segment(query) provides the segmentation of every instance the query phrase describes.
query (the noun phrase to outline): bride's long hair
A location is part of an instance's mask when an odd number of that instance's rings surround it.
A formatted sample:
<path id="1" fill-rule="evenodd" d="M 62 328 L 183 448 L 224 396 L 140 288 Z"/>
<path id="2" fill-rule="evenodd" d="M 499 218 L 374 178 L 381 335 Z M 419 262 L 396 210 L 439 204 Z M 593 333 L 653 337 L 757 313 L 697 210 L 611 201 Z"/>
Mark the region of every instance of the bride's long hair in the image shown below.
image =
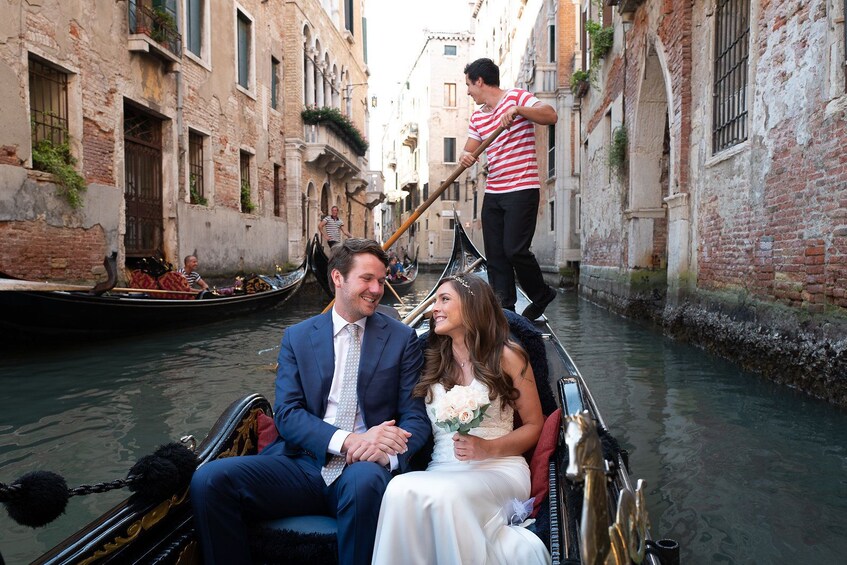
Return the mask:
<path id="1" fill-rule="evenodd" d="M 479 277 L 472 275 L 459 275 L 443 278 L 436 287 L 448 282 L 460 298 L 463 325 L 466 331 L 465 340 L 475 377 L 488 387 L 490 398 L 501 397 L 501 401 L 514 407 L 519 394 L 510 377 L 503 372 L 502 363 L 503 348 L 507 347 L 518 353 L 522 357 L 524 364 L 521 374 L 525 374 L 529 361 L 528 353 L 518 344 L 510 339 L 508 322 L 489 284 Z M 434 320 L 430 319 L 428 346 L 425 352 L 425 362 L 421 377 L 413 392 L 414 397 L 423 397 L 430 401 L 432 384 L 441 383 L 448 391 L 457 384 L 458 371 L 454 359 L 451 337 L 436 334 L 434 330 Z"/>

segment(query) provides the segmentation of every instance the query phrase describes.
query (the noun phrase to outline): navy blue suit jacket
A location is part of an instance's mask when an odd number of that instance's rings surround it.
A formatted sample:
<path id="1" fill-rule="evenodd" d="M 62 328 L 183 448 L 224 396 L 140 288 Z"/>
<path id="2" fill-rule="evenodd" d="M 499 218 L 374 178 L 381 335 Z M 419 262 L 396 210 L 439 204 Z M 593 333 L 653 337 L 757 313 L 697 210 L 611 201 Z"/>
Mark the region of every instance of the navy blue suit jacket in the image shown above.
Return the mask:
<path id="1" fill-rule="evenodd" d="M 289 327 L 284 333 L 279 354 L 276 384 L 275 422 L 281 436 L 261 454 L 285 453 L 291 457 L 305 454 L 314 456 L 319 466 L 325 465 L 328 456 L 327 447 L 337 428 L 323 421 L 334 371 L 333 325 L 330 311 Z M 410 457 L 425 444 L 432 433 L 423 398 L 412 398 L 412 391 L 419 378 L 423 360 L 421 346 L 413 329 L 378 312 L 367 319 L 361 351 L 358 384 L 359 409 L 367 429 L 390 419 L 396 420 L 396 425 L 411 433 L 405 454 L 398 455 L 399 472 L 408 470 Z"/>

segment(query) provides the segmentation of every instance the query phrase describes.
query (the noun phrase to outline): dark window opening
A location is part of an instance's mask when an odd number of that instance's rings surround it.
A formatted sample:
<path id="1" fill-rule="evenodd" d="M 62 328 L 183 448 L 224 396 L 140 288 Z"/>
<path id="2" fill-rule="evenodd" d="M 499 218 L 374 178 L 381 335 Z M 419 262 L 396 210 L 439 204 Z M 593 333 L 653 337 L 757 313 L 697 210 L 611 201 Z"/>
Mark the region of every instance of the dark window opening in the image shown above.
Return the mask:
<path id="1" fill-rule="evenodd" d="M 715 12 L 715 50 L 713 100 L 713 153 L 716 153 L 747 140 L 747 92 L 749 37 L 749 0 L 718 0 Z"/>

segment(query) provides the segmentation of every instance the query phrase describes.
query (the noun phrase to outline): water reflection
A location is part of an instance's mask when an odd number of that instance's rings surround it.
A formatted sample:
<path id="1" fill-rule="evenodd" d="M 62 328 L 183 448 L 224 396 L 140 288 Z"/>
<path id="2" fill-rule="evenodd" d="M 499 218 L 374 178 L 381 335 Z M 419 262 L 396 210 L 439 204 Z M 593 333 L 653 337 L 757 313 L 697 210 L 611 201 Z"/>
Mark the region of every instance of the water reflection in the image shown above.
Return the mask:
<path id="1" fill-rule="evenodd" d="M 667 340 L 651 328 L 619 318 L 570 294 L 561 294 L 548 309 L 555 331 L 588 381 L 608 426 L 630 452 L 633 475 L 648 480 L 648 503 L 654 531 L 681 541 L 683 563 L 838 563 L 847 550 L 844 531 L 847 509 L 847 413 L 752 376 L 697 349 Z M 8 482 L 30 470 L 49 469 L 61 473 L 72 486 L 123 477 L 135 461 L 161 444 L 191 432 L 200 439 L 230 402 L 251 391 L 273 396 L 274 365 L 282 332 L 289 325 L 320 311 L 328 301 L 313 287 L 304 289 L 279 310 L 192 329 L 76 347 L 34 352 L 4 352 L 0 367 L 0 482 Z M 70 499 L 67 513 L 48 528 L 33 530 L 15 524 L 0 510 L 0 550 L 9 565 L 27 562 L 124 498 L 122 492 Z M 422 273 L 401 310 L 406 312 L 436 283 L 439 273 Z"/>

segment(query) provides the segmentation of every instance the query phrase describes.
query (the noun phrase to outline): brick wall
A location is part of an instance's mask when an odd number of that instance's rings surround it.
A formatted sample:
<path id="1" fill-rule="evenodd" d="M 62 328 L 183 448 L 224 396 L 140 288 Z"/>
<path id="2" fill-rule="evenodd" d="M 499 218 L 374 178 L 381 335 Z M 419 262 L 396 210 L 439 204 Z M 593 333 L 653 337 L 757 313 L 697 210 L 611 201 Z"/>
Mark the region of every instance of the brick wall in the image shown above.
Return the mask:
<path id="1" fill-rule="evenodd" d="M 840 28 L 830 27 L 825 1 L 762 3 L 757 18 L 752 23 L 750 121 L 750 140 L 724 161 L 708 167 L 698 163 L 698 278 L 701 289 L 741 288 L 756 298 L 823 313 L 827 306 L 846 308 L 845 293 L 847 279 L 847 155 L 843 149 L 847 131 L 843 112 L 834 109 L 845 101 L 843 79 L 830 66 L 843 60 L 843 45 L 838 37 Z M 838 57 L 830 58 L 829 51 L 810 48 L 814 45 L 830 45 Z M 704 144 L 708 142 L 708 131 L 703 132 Z M 758 93 L 770 93 L 766 100 Z"/>
<path id="2" fill-rule="evenodd" d="M 0 248 L 0 270 L 10 275 L 35 280 L 76 281 L 91 281 L 96 278 L 93 273 L 93 268 L 102 267 L 104 255 L 105 239 L 103 231 L 99 225 L 89 229 L 81 228 L 68 229 L 49 225 L 44 219 L 32 221 L 0 222 L 0 240 L 3 244 Z"/>

